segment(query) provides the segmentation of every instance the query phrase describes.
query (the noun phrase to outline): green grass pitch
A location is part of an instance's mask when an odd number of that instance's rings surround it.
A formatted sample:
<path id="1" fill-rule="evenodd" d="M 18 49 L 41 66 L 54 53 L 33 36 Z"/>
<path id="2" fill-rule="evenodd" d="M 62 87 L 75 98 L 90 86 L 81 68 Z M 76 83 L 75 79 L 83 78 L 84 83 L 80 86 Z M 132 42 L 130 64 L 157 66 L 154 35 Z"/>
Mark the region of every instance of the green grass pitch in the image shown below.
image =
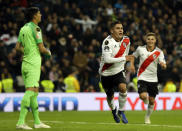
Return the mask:
<path id="1" fill-rule="evenodd" d="M 128 124 L 118 123 L 120 124 L 115 123 L 112 117 L 111 111 L 69 111 L 55 112 L 57 111 L 51 112 L 40 112 L 40 117 L 43 122 L 51 126 L 53 128 L 49 129 L 34 129 L 32 130 L 41 131 L 182 131 L 182 111 L 178 110 L 176 111 L 154 111 L 151 117 L 151 120 L 152 124 L 148 125 L 142 124 L 144 123 L 144 119 L 145 111 L 126 111 L 126 115 L 128 119 L 129 123 Z M 0 112 L 0 131 L 14 131 L 18 130 L 15 127 L 19 114 L 19 112 Z M 33 118 L 31 112 L 29 112 L 27 118 L 26 122 L 29 126 L 33 127 Z"/>

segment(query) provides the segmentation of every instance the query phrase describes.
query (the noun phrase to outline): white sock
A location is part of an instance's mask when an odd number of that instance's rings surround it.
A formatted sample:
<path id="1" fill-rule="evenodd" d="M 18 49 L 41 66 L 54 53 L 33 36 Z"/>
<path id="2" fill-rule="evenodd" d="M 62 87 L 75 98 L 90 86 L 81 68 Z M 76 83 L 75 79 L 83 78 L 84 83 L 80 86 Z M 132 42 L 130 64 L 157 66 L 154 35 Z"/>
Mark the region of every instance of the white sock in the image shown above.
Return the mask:
<path id="1" fill-rule="evenodd" d="M 118 98 L 119 104 L 119 109 L 120 111 L 124 111 L 124 107 L 126 102 L 127 92 L 125 93 L 119 93 L 119 100 Z"/>
<path id="2" fill-rule="evenodd" d="M 108 104 L 112 111 L 113 109 L 114 111 L 115 107 L 114 99 L 111 100 L 107 98 L 107 100 Z"/>
<path id="3" fill-rule="evenodd" d="M 149 103 L 146 115 L 147 117 L 151 117 L 149 116 L 151 115 L 153 111 L 154 105 L 150 105 Z"/>

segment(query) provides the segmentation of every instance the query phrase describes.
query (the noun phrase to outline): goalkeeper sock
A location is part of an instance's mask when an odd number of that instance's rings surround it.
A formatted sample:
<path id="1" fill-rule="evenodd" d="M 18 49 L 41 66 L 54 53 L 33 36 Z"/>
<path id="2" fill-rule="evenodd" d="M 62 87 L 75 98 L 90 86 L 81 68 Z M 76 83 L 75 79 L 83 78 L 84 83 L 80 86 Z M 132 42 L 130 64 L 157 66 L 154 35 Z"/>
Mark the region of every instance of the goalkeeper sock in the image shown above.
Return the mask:
<path id="1" fill-rule="evenodd" d="M 119 93 L 119 99 L 118 97 L 119 105 L 119 109 L 120 111 L 124 111 L 124 107 L 126 102 L 127 92 L 125 93 Z"/>
<path id="2" fill-rule="evenodd" d="M 107 98 L 107 100 L 108 104 L 112 111 L 113 110 L 115 109 L 114 99 L 111 100 Z"/>
<path id="3" fill-rule="evenodd" d="M 151 117 L 149 116 L 151 115 L 153 111 L 154 105 L 150 105 L 149 103 L 146 115 L 147 117 Z"/>
<path id="4" fill-rule="evenodd" d="M 41 123 L 39 117 L 38 105 L 37 98 L 38 94 L 39 93 L 35 92 L 34 96 L 31 97 L 30 106 L 32 110 L 32 112 L 34 119 L 34 123 L 36 124 L 40 124 Z"/>
<path id="5" fill-rule="evenodd" d="M 35 94 L 34 93 L 33 91 L 26 91 L 24 96 L 21 102 L 21 108 L 19 118 L 17 125 L 21 125 L 25 123 L 25 119 L 28 111 L 30 107 L 30 101 L 31 97 Z"/>

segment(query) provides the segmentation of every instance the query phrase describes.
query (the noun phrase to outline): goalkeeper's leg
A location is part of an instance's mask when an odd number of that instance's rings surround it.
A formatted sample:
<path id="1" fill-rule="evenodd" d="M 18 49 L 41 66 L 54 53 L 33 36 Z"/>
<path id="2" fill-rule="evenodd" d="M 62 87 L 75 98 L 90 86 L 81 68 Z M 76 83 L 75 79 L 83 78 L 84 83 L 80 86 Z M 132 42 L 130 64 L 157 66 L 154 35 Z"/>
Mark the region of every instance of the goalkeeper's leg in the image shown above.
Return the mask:
<path id="1" fill-rule="evenodd" d="M 28 111 L 30 107 L 30 100 L 33 95 L 34 95 L 34 91 L 30 91 L 28 89 L 25 93 L 25 94 L 21 102 L 21 108 L 19 118 L 17 125 L 21 125 L 25 124 L 25 119 Z"/>
<path id="2" fill-rule="evenodd" d="M 51 127 L 41 122 L 39 118 L 38 103 L 37 99 L 38 93 L 38 92 L 39 91 L 35 92 L 34 96 L 32 96 L 30 103 L 30 107 L 31 107 L 34 119 L 34 128 L 49 128 Z M 38 90 L 38 88 L 36 89 Z"/>
<path id="3" fill-rule="evenodd" d="M 38 104 L 37 100 L 38 92 L 35 92 L 34 96 L 31 97 L 30 105 L 34 119 L 34 123 L 36 124 L 40 124 L 39 113 L 38 108 Z"/>

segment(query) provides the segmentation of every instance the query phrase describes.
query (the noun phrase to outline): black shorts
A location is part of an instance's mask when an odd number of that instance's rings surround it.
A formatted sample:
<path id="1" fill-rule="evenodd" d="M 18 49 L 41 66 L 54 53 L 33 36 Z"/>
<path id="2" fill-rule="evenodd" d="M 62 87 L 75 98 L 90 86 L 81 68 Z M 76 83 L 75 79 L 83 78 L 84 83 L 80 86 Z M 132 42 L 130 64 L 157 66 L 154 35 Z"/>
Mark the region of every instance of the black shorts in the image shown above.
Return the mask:
<path id="1" fill-rule="evenodd" d="M 116 91 L 118 90 L 114 88 L 117 87 L 118 87 L 119 84 L 122 83 L 126 84 L 126 80 L 124 76 L 126 74 L 124 73 L 126 72 L 122 71 L 117 74 L 110 76 L 101 76 L 101 82 L 104 89 L 107 95 L 107 96 L 111 96 L 113 95 L 115 91 Z"/>
<path id="2" fill-rule="evenodd" d="M 148 96 L 155 97 L 157 96 L 155 95 L 157 95 L 159 91 L 158 92 L 158 88 L 157 85 L 158 87 L 158 82 L 148 82 L 141 80 L 139 80 L 137 84 L 138 88 L 138 93 L 140 94 L 144 92 L 146 92 L 150 95 Z"/>

